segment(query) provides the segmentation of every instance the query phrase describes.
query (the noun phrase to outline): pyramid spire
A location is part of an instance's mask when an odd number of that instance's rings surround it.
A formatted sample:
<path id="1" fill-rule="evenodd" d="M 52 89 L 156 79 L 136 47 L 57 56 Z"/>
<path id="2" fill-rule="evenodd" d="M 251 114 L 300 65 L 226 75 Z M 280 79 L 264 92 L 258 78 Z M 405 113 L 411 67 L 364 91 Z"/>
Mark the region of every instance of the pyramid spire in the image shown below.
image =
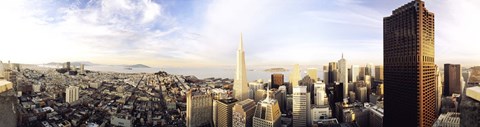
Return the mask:
<path id="1" fill-rule="evenodd" d="M 243 50 L 243 33 L 240 34 L 240 38 L 239 49 L 237 50 Z"/>

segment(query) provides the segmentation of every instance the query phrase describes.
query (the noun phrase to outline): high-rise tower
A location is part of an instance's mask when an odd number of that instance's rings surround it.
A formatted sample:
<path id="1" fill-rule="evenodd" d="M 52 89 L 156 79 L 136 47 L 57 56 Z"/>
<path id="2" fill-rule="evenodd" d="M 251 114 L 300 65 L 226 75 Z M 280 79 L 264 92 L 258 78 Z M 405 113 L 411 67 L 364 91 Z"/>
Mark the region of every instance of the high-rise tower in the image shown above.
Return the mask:
<path id="1" fill-rule="evenodd" d="M 237 52 L 237 60 L 236 73 L 234 81 L 234 87 L 235 99 L 239 100 L 240 101 L 247 99 L 248 99 L 249 95 L 248 87 L 247 82 L 246 71 L 245 58 L 244 54 L 245 55 L 243 47 L 243 38 L 241 33 L 241 36 L 239 46 Z"/>
<path id="2" fill-rule="evenodd" d="M 407 126 L 411 127 L 415 126 L 424 127 L 428 127 L 432 126 L 436 118 L 435 111 L 435 84 L 436 80 L 435 76 L 434 31 L 434 14 L 427 10 L 423 1 L 419 0 L 415 0 L 393 11 L 392 15 L 384 18 L 384 84 L 384 99 L 385 113 L 384 126 Z"/>
<path id="3" fill-rule="evenodd" d="M 342 57 L 338 62 L 338 79 L 339 77 L 338 81 L 342 83 L 343 83 L 344 87 L 343 85 L 343 96 L 345 97 L 349 96 L 347 95 L 348 93 L 348 71 L 346 58 L 345 60 L 342 53 Z"/>

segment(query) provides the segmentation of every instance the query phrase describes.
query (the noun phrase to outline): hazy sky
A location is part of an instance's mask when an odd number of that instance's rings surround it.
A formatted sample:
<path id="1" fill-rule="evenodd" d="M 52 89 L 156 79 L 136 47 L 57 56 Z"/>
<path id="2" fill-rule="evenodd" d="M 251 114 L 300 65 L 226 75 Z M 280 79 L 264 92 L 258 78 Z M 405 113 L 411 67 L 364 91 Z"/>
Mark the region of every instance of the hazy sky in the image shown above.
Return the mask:
<path id="1" fill-rule="evenodd" d="M 242 31 L 247 65 L 289 65 L 297 63 L 304 65 L 321 65 L 340 59 L 342 51 L 349 63 L 363 65 L 367 63 L 382 64 L 383 53 L 383 17 L 390 15 L 393 10 L 411 0 L 266 0 L 172 0 L 160 1 L 138 0 L 7 0 L 0 3 L 0 60 L 24 63 L 39 63 L 73 61 L 87 61 L 106 64 L 133 64 L 140 63 L 157 67 L 196 67 L 226 65 L 235 65 L 235 54 Z M 448 62 L 469 65 L 478 65 L 480 61 L 479 43 L 480 29 L 480 0 L 426 0 L 426 7 L 435 14 L 435 23 L 436 63 L 441 64 Z"/>

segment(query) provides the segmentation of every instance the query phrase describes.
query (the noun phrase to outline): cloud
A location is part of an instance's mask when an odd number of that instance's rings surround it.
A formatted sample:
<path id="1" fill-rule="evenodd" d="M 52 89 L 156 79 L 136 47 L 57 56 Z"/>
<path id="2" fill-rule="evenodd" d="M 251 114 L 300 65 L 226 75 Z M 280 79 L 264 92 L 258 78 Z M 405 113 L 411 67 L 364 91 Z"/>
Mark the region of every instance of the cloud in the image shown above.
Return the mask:
<path id="1" fill-rule="evenodd" d="M 389 2 L 378 0 L 373 1 L 359 0 L 343 0 L 329 1 L 325 0 L 285 1 L 266 0 L 262 1 L 249 0 L 235 1 L 209 1 L 205 2 L 191 1 L 116 0 L 65 1 L 45 0 L 8 0 L 0 6 L 2 19 L 0 23 L 0 33 L 3 35 L 0 42 L 5 49 L 0 50 L 0 59 L 26 63 L 44 63 L 53 61 L 86 60 L 99 63 L 114 64 L 121 64 L 143 63 L 152 66 L 197 66 L 218 66 L 235 64 L 235 52 L 242 32 L 248 65 L 289 65 L 295 63 L 314 65 L 320 65 L 340 59 L 340 54 L 344 53 L 349 63 L 362 65 L 366 63 L 382 64 L 382 54 L 383 17 L 390 15 L 392 10 L 408 2 L 402 1 Z M 428 9 L 436 14 L 436 33 L 437 63 L 449 62 L 478 63 L 473 57 L 479 57 L 474 46 L 478 40 L 475 36 L 479 18 L 472 13 L 479 12 L 480 2 L 462 0 L 460 1 L 427 1 L 426 5 Z"/>

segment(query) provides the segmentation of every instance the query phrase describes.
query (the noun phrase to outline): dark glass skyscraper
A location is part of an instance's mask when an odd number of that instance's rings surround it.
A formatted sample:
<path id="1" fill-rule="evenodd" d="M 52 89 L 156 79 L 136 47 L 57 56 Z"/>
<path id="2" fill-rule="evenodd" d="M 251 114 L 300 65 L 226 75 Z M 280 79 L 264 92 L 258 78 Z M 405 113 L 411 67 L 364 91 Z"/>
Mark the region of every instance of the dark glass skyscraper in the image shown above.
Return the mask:
<path id="1" fill-rule="evenodd" d="M 385 117 L 384 126 L 389 127 L 401 126 L 404 127 L 413 127 L 417 126 L 424 127 L 431 127 L 436 119 L 435 110 L 435 84 L 434 41 L 434 14 L 430 12 L 426 9 L 423 1 L 419 0 L 415 0 L 393 11 L 392 15 L 384 18 L 384 79 Z"/>
<path id="2" fill-rule="evenodd" d="M 446 96 L 451 96 L 453 93 L 460 94 L 462 93 L 461 80 L 461 65 L 459 64 L 445 64 L 444 67 L 444 77 L 445 83 L 444 81 L 443 95 Z"/>

